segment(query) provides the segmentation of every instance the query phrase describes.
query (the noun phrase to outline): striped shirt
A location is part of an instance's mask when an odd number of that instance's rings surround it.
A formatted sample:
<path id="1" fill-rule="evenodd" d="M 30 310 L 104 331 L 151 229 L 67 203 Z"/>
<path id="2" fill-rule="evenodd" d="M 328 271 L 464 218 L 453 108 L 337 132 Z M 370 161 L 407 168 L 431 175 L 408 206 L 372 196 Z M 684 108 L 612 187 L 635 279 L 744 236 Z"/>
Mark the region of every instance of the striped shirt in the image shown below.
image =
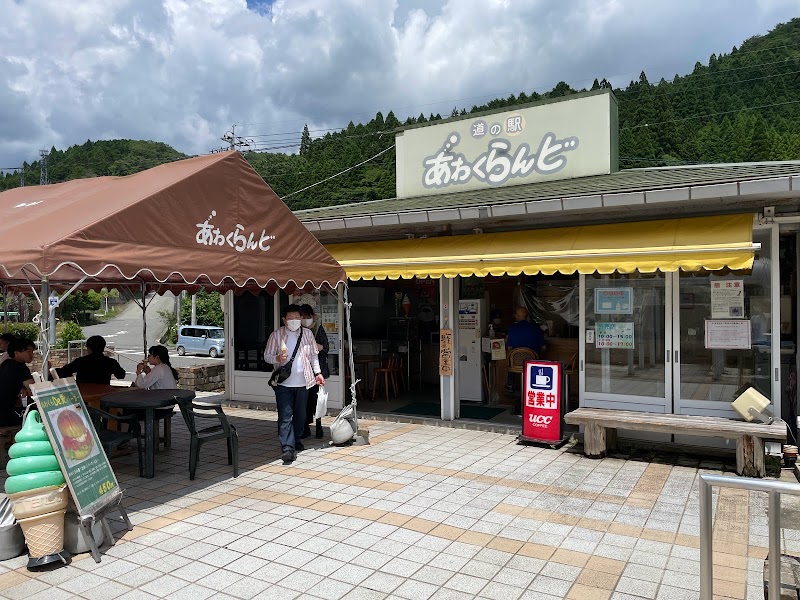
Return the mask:
<path id="1" fill-rule="evenodd" d="M 300 362 L 303 367 L 303 372 L 307 390 L 317 385 L 315 375 L 321 372 L 318 356 L 318 350 L 313 333 L 308 328 L 301 328 L 302 334 L 301 342 L 295 360 Z M 264 354 L 264 360 L 277 368 L 282 365 L 280 360 L 281 348 L 281 342 L 287 345 L 287 360 L 291 358 L 294 351 L 294 346 L 287 343 L 288 334 L 285 326 L 278 329 L 270 335 Z"/>

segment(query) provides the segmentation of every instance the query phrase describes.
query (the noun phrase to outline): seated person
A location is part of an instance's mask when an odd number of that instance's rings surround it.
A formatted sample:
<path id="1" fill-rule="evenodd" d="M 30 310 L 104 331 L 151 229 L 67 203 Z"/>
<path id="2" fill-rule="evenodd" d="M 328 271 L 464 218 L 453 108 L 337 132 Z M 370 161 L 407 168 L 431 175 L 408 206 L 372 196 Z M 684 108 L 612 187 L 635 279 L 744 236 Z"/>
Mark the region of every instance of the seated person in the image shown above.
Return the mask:
<path id="1" fill-rule="evenodd" d="M 13 334 L 5 333 L 0 336 L 0 365 L 8 359 L 9 357 L 7 350 L 8 348 L 8 344 L 15 340 L 16 338 Z"/>
<path id="2" fill-rule="evenodd" d="M 33 384 L 34 380 L 30 370 L 26 364 L 32 362 L 35 345 L 32 340 L 23 338 L 12 341 L 8 346 L 9 359 L 0 364 L 0 427 L 16 426 L 22 424 L 21 400 L 22 396 L 30 397 L 30 391 L 29 386 Z"/>
<path id="3" fill-rule="evenodd" d="M 528 311 L 524 306 L 519 306 L 515 311 L 515 323 L 508 328 L 507 340 L 506 347 L 508 352 L 516 348 L 527 348 L 533 351 L 540 356 L 545 347 L 544 333 L 539 325 L 528 320 Z M 515 379 L 513 373 L 508 373 L 507 390 L 513 391 Z"/>
<path id="4" fill-rule="evenodd" d="M 77 384 L 102 384 L 109 385 L 112 375 L 118 379 L 124 379 L 126 372 L 116 360 L 103 354 L 107 343 L 102 336 L 90 336 L 86 342 L 86 347 L 89 353 L 76 359 L 64 366 L 56 369 L 59 377 L 67 377 L 75 375 Z"/>
<path id="5" fill-rule="evenodd" d="M 143 361 L 137 365 L 137 376 L 135 382 L 136 387 L 147 389 L 177 389 L 177 381 L 179 377 L 177 372 L 171 365 L 167 348 L 162 345 L 157 345 L 149 348 L 148 353 L 147 361 Z"/>

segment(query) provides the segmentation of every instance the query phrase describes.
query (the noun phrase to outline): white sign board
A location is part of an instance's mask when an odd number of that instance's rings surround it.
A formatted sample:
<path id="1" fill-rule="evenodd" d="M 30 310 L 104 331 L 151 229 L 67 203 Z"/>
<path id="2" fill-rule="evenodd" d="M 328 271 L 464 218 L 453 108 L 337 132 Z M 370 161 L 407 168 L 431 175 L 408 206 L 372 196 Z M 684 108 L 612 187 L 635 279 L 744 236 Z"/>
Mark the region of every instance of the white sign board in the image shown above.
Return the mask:
<path id="1" fill-rule="evenodd" d="M 596 348 L 611 348 L 634 349 L 634 323 L 630 322 L 613 323 L 609 322 L 604 322 L 595 324 L 596 338 Z"/>
<path id="2" fill-rule="evenodd" d="M 744 317 L 744 284 L 743 280 L 711 280 L 711 315 L 712 319 L 740 319 Z"/>
<path id="3" fill-rule="evenodd" d="M 480 113 L 449 119 L 434 125 L 413 126 L 399 131 L 396 136 L 396 177 L 398 198 L 454 192 L 610 173 L 618 169 L 618 122 L 616 98 L 608 90 L 600 90 L 508 109 L 504 112 Z"/>
<path id="4" fill-rule="evenodd" d="M 738 349 L 749 350 L 751 347 L 751 325 L 749 320 L 705 320 L 705 347 L 708 349 Z"/>
<path id="5" fill-rule="evenodd" d="M 619 288 L 595 288 L 595 314 L 633 314 L 633 288 L 629 287 L 623 287 Z"/>

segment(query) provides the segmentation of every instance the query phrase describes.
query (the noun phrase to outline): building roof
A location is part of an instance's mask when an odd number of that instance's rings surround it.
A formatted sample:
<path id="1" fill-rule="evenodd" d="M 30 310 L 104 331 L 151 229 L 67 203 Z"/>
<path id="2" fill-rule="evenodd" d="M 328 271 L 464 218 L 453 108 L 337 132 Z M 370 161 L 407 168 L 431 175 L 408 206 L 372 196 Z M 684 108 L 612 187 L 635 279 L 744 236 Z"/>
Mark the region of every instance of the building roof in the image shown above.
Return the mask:
<path id="1" fill-rule="evenodd" d="M 760 186 L 754 185 L 750 193 L 775 193 L 800 191 L 800 161 L 785 162 L 743 163 L 632 169 L 628 169 L 609 174 L 501 187 L 494 189 L 377 200 L 295 211 L 296 216 L 308 226 L 315 222 L 364 217 L 398 215 L 448 209 L 491 207 L 503 214 L 502 206 L 540 203 L 548 205 L 557 199 L 565 210 L 571 201 L 585 204 L 594 199 L 598 200 L 597 208 L 605 206 L 603 198 L 614 196 L 616 200 L 612 206 L 620 206 L 625 196 L 633 195 L 632 204 L 645 203 L 645 192 L 652 197 L 652 201 L 664 202 L 673 199 L 666 196 L 675 195 L 675 200 L 690 200 L 693 196 L 688 192 L 692 188 L 705 188 L 696 199 L 743 194 L 737 184 L 753 181 L 776 180 Z"/>

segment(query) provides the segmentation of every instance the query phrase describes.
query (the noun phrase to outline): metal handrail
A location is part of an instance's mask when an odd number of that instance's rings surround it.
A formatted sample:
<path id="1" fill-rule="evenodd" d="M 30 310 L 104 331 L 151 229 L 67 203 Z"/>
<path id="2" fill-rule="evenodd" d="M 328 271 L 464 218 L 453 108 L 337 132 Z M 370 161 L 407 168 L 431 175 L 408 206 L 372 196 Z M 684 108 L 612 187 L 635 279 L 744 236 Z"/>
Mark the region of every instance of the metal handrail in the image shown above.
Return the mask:
<path id="1" fill-rule="evenodd" d="M 700 600 L 712 600 L 713 594 L 713 531 L 712 508 L 712 490 L 713 486 L 754 491 L 765 492 L 769 494 L 768 514 L 769 552 L 769 579 L 768 598 L 777 600 L 781 598 L 781 590 L 780 513 L 780 494 L 800 496 L 800 484 L 769 480 L 708 474 L 701 474 L 699 491 L 700 495 Z"/>

